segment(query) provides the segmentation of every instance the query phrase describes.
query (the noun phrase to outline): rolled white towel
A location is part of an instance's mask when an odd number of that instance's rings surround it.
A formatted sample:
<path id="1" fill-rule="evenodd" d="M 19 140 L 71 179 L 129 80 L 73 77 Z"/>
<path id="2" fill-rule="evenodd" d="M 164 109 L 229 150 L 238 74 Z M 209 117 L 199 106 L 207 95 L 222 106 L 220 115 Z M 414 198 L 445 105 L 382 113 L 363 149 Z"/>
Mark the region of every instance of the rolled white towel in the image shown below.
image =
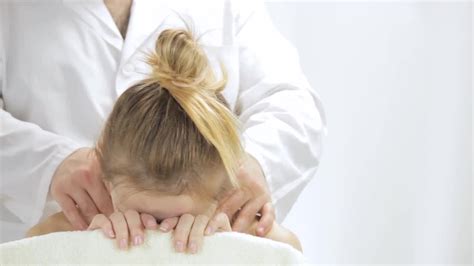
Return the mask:
<path id="1" fill-rule="evenodd" d="M 102 264 L 125 264 L 129 265 L 146 263 L 163 265 L 172 264 L 201 264 L 205 265 L 212 264 L 267 264 L 290 265 L 303 264 L 307 262 L 304 256 L 297 250 L 286 244 L 267 239 L 234 232 L 217 233 L 212 236 L 205 237 L 203 247 L 197 254 L 185 254 L 175 252 L 172 243 L 172 234 L 156 231 L 146 230 L 145 241 L 141 246 L 130 246 L 128 250 L 119 250 L 115 240 L 107 239 L 99 229 L 94 231 L 80 231 L 60 232 L 28 238 L 0 244 L 0 265 L 33 263 L 48 264 L 60 263 L 71 264 L 93 263 Z"/>

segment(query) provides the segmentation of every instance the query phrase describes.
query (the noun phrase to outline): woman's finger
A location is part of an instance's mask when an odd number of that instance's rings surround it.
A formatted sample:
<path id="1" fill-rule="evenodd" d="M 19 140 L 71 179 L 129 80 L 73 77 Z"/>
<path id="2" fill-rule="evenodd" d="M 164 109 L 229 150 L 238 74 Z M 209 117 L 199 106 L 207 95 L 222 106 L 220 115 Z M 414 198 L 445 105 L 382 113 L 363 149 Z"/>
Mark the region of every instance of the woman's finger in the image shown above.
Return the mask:
<path id="1" fill-rule="evenodd" d="M 110 217 L 111 222 L 112 220 L 113 228 L 117 237 L 117 242 L 120 249 L 127 249 L 128 247 L 128 240 L 129 234 L 128 229 L 128 225 L 124 216 L 123 213 L 119 212 L 114 212 Z"/>
<path id="2" fill-rule="evenodd" d="M 143 225 L 144 225 L 146 229 L 154 230 L 157 229 L 157 223 L 156 219 L 152 215 L 145 213 L 140 213 L 140 217 Z"/>
<path id="3" fill-rule="evenodd" d="M 189 214 L 185 214 L 180 217 L 177 225 L 174 232 L 174 242 L 175 248 L 177 252 L 183 252 L 188 243 L 188 239 L 191 228 L 194 221 L 194 216 L 193 216 Z"/>
<path id="4" fill-rule="evenodd" d="M 261 196 L 249 201 L 248 201 L 242 209 L 238 214 L 235 220 L 232 225 L 232 230 L 239 232 L 246 232 L 250 226 L 256 219 L 256 215 L 263 207 L 265 203 L 266 205 L 267 199 L 265 196 Z"/>
<path id="5" fill-rule="evenodd" d="M 76 204 L 72 198 L 65 194 L 60 194 L 62 195 L 58 195 L 58 202 L 64 214 L 74 227 L 79 230 L 84 230 L 88 227 L 86 222 L 80 213 L 78 207 L 77 209 Z"/>
<path id="6" fill-rule="evenodd" d="M 115 235 L 111 221 L 103 214 L 99 214 L 95 216 L 91 222 L 91 223 L 87 229 L 88 230 L 102 229 L 106 237 L 114 238 L 116 236 Z"/>
<path id="7" fill-rule="evenodd" d="M 191 231 L 189 235 L 188 245 L 187 245 L 189 253 L 196 253 L 201 249 L 203 241 L 204 233 L 204 231 L 208 223 L 209 219 L 207 216 L 203 215 L 198 215 L 195 219 L 191 229 Z"/>
<path id="8" fill-rule="evenodd" d="M 144 241 L 144 228 L 141 220 L 140 215 L 137 211 L 133 210 L 127 210 L 124 214 L 127 222 L 129 231 L 130 231 L 130 235 L 133 245 L 137 246 L 138 245 L 142 244 Z"/>
<path id="9" fill-rule="evenodd" d="M 168 218 L 161 221 L 159 229 L 163 232 L 167 232 L 173 229 L 177 226 L 179 219 L 179 217 L 171 217 L 173 218 Z"/>
<path id="10" fill-rule="evenodd" d="M 273 223 L 275 219 L 275 214 L 273 206 L 271 202 L 266 202 L 268 203 L 264 204 L 261 210 L 261 214 L 262 216 L 259 221 L 257 226 L 256 233 L 259 236 L 263 236 L 267 235 L 270 230 L 271 230 Z"/>
<path id="11" fill-rule="evenodd" d="M 205 235 L 210 235 L 214 233 L 214 232 L 223 231 L 232 231 L 230 224 L 230 222 L 228 216 L 224 213 L 223 212 L 216 214 L 209 222 L 205 231 Z"/>

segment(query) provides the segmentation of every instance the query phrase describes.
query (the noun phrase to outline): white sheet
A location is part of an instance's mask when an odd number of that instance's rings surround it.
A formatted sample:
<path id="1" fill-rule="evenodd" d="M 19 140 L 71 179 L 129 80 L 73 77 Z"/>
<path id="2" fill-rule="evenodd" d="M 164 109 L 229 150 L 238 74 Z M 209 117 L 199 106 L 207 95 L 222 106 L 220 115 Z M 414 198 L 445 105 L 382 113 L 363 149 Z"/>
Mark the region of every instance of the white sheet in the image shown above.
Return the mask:
<path id="1" fill-rule="evenodd" d="M 172 245 L 172 234 L 146 230 L 145 243 L 137 247 L 131 246 L 127 251 L 119 250 L 115 240 L 107 239 L 99 229 L 94 231 L 82 231 L 60 232 L 8 242 L 0 245 L 0 264 L 37 263 L 47 264 L 60 263 L 105 263 L 138 264 L 148 263 L 159 264 L 183 264 L 187 263 L 208 264 L 226 264 L 230 263 L 245 264 L 268 264 L 291 265 L 306 263 L 304 256 L 294 248 L 286 244 L 270 240 L 234 232 L 217 233 L 204 239 L 204 248 L 197 254 L 190 254 L 176 253 Z"/>

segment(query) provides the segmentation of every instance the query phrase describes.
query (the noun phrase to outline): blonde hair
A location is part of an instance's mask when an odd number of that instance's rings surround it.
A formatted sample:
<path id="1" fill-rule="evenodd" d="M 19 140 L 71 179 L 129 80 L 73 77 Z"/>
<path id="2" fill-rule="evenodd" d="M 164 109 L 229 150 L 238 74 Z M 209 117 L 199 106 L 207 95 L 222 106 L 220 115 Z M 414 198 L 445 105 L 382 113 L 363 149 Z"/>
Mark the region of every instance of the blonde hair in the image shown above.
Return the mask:
<path id="1" fill-rule="evenodd" d="M 166 29 L 159 35 L 154 52 L 148 55 L 147 61 L 153 71 L 148 78 L 129 88 L 117 100 L 97 144 L 96 151 L 104 178 L 115 183 L 120 179 L 139 187 L 143 190 L 156 190 L 178 193 L 191 187 L 195 190 L 197 184 L 206 182 L 206 176 L 213 171 L 223 167 L 232 185 L 237 187 L 236 173 L 243 154 L 240 138 L 238 120 L 229 108 L 227 103 L 221 93 L 227 83 L 227 74 L 221 65 L 224 78 L 217 80 L 205 53 L 189 28 L 185 29 Z"/>

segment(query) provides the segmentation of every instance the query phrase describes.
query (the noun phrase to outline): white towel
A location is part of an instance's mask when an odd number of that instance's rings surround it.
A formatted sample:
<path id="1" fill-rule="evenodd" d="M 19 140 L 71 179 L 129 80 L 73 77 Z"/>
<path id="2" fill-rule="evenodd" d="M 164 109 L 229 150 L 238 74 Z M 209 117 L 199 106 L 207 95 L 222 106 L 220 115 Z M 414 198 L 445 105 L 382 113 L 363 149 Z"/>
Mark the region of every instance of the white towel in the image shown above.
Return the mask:
<path id="1" fill-rule="evenodd" d="M 141 246 L 129 246 L 128 250 L 119 250 L 115 239 L 106 238 L 100 230 L 93 231 L 82 231 L 60 232 L 8 242 L 0 245 L 0 265 L 32 263 L 51 264 L 55 263 L 76 264 L 89 263 L 106 264 L 111 263 L 132 265 L 145 263 L 162 265 L 171 264 L 201 264 L 205 265 L 212 264 L 266 264 L 291 265 L 306 263 L 306 259 L 300 252 L 289 245 L 271 240 L 234 232 L 217 233 L 204 238 L 203 248 L 196 254 L 176 253 L 172 245 L 172 234 L 158 231 L 146 230 L 145 241 Z"/>

